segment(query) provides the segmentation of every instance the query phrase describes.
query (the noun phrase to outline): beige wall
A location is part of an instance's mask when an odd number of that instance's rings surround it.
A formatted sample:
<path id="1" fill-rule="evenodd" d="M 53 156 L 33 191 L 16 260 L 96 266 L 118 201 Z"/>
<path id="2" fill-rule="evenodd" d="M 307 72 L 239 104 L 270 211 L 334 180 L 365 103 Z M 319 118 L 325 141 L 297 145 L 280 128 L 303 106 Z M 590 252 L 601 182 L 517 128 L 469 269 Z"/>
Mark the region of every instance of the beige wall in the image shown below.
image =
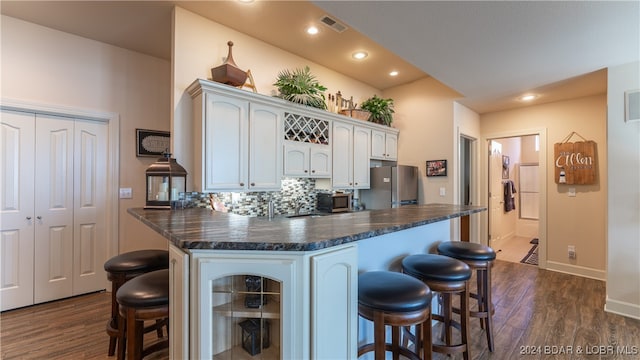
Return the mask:
<path id="1" fill-rule="evenodd" d="M 599 95 L 512 110 L 481 115 L 481 127 L 483 136 L 510 132 L 534 133 L 526 129 L 546 129 L 547 139 L 541 143 L 546 145 L 545 154 L 549 169 L 541 169 L 541 176 L 546 176 L 547 225 L 541 222 L 540 232 L 546 232 L 546 266 L 551 269 L 604 279 L 606 267 L 606 241 L 607 157 L 606 119 L 607 115 L 606 95 Z M 598 159 L 598 182 L 593 185 L 557 185 L 552 177 L 553 171 L 553 144 L 562 141 L 571 131 L 575 131 L 584 137 L 597 143 Z M 567 254 L 567 245 L 576 245 L 577 259 L 569 260 Z M 568 197 L 569 187 L 576 187 L 577 197 Z M 541 206 L 545 203 L 543 198 Z"/>
<path id="2" fill-rule="evenodd" d="M 640 62 L 635 62 L 608 69 L 608 117 L 607 130 L 608 134 L 607 155 L 609 173 L 607 215 L 608 246 L 606 251 L 608 259 L 607 274 L 607 297 L 605 310 L 640 319 L 640 121 L 632 122 L 624 122 L 624 91 L 640 88 Z"/>
<path id="3" fill-rule="evenodd" d="M 48 104 L 87 110 L 118 113 L 120 121 L 120 187 L 132 187 L 133 199 L 119 200 L 119 236 L 120 252 L 143 248 L 166 248 L 167 244 L 160 236 L 150 231 L 126 212 L 126 208 L 144 206 L 145 181 L 144 170 L 155 159 L 135 157 L 135 128 L 169 130 L 169 93 L 170 65 L 167 61 L 47 28 L 2 15 L 1 32 L 2 59 L 1 68 L 2 97 L 38 104 Z"/>
<path id="4" fill-rule="evenodd" d="M 173 145 L 175 156 L 189 171 L 192 166 L 190 143 L 188 139 L 192 138 L 191 119 L 191 99 L 184 91 L 196 78 L 210 78 L 211 68 L 221 65 L 228 52 L 227 41 L 233 40 L 233 58 L 240 69 L 251 70 L 259 93 L 272 96 L 277 90 L 272 86 L 280 70 L 300 68 L 308 65 L 321 84 L 328 88 L 325 94 L 340 92 L 347 97 L 353 96 L 355 102 L 360 103 L 367 98 L 380 93 L 377 89 L 349 78 L 310 61 L 243 34 L 176 6 L 174 13 L 173 84 L 173 127 L 175 134 Z M 193 188 L 192 181 L 189 187 Z"/>
<path id="5" fill-rule="evenodd" d="M 460 95 L 432 78 L 427 78 L 408 84 L 383 91 L 384 98 L 394 98 L 395 108 L 393 126 L 399 129 L 398 164 L 418 166 L 421 174 L 419 188 L 419 203 L 453 203 L 454 184 L 452 175 L 444 177 L 426 177 L 426 160 L 437 160 L 444 159 L 448 160 L 448 174 L 452 174 L 454 161 L 454 136 L 453 115 L 454 101 Z M 447 193 L 444 197 L 439 196 L 439 187 L 444 187 Z"/>

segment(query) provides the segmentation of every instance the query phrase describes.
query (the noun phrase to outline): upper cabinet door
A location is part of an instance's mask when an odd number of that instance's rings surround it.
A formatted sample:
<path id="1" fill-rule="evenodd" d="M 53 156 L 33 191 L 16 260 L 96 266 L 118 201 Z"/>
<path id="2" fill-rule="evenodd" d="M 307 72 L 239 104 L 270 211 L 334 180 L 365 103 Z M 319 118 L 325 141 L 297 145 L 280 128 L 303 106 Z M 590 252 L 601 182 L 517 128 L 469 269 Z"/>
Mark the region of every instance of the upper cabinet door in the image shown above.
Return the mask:
<path id="1" fill-rule="evenodd" d="M 371 158 L 376 159 L 385 160 L 385 133 L 381 131 L 376 130 L 372 130 L 371 141 Z"/>
<path id="2" fill-rule="evenodd" d="M 317 145 L 311 144 L 310 149 L 310 176 L 317 178 L 328 178 L 332 176 L 331 148 L 327 146 L 323 145 Z"/>
<path id="3" fill-rule="evenodd" d="M 371 130 L 369 129 L 355 126 L 353 134 L 353 184 L 354 188 L 363 189 L 368 189 L 370 186 L 370 173 L 369 162 L 370 156 Z"/>
<path id="4" fill-rule="evenodd" d="M 249 105 L 248 101 L 206 93 L 205 97 L 204 132 L 204 157 L 202 166 L 204 167 L 204 183 L 201 191 L 234 190 L 243 190 L 247 187 L 248 155 L 248 113 Z"/>
<path id="5" fill-rule="evenodd" d="M 344 189 L 353 187 L 353 125 L 338 122 L 334 121 L 333 126 L 332 143 L 333 167 L 332 184 L 333 188 L 340 188 Z"/>
<path id="6" fill-rule="evenodd" d="M 285 176 L 292 176 L 309 177 L 309 170 L 310 150 L 308 144 L 290 141 L 286 141 L 284 145 L 284 172 Z"/>
<path id="7" fill-rule="evenodd" d="M 389 160 L 395 161 L 398 157 L 397 152 L 398 143 L 397 134 L 390 133 L 386 133 L 385 142 L 386 159 Z"/>
<path id="8" fill-rule="evenodd" d="M 283 111 L 273 107 L 252 103 L 250 107 L 249 125 L 250 133 L 249 139 L 250 143 L 249 148 L 249 179 L 248 189 L 258 191 L 275 190 L 279 190 L 281 186 L 281 180 L 283 171 L 282 166 L 282 154 L 280 150 L 282 145 L 282 119 Z"/>

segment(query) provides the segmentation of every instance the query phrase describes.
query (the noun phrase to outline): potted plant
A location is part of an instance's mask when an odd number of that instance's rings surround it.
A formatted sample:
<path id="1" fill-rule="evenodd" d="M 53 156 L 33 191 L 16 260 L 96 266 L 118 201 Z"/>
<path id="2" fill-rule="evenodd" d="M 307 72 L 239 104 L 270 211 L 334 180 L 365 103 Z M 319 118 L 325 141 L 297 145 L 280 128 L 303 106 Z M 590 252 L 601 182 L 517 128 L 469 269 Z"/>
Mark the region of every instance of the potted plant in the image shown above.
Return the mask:
<path id="1" fill-rule="evenodd" d="M 277 81 L 273 85 L 277 87 L 280 94 L 277 96 L 289 101 L 321 109 L 327 109 L 324 93 L 326 87 L 322 86 L 310 72 L 310 68 L 306 65 L 304 69 L 298 68 L 292 71 L 286 69 L 278 73 Z"/>
<path id="2" fill-rule="evenodd" d="M 393 99 L 387 99 L 381 98 L 376 95 L 366 100 L 361 104 L 361 108 L 370 112 L 370 116 L 368 121 L 389 126 L 390 126 L 393 120 L 392 115 L 394 112 L 393 105 Z"/>

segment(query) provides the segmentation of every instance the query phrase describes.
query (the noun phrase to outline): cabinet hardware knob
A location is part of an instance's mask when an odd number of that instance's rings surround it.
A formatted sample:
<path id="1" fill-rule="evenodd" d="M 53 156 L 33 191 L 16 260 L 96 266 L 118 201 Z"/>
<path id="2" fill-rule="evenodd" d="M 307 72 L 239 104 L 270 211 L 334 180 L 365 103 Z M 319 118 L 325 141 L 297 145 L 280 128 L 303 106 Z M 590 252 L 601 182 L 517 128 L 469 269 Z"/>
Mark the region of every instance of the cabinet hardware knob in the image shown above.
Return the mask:
<path id="1" fill-rule="evenodd" d="M 309 170 L 304 170 L 305 173 L 309 172 L 307 171 Z"/>
<path id="2" fill-rule="evenodd" d="M 349 184 L 350 186 L 353 185 L 351 182 Z"/>
<path id="3" fill-rule="evenodd" d="M 357 186 L 358 184 L 356 181 L 355 185 Z"/>
<path id="4" fill-rule="evenodd" d="M 243 186 L 244 186 L 244 183 L 242 182 L 238 185 Z"/>
<path id="5" fill-rule="evenodd" d="M 43 218 L 40 216 L 35 217 L 39 220 L 40 220 Z"/>
<path id="6" fill-rule="evenodd" d="M 312 173 L 315 173 L 315 170 L 312 170 Z"/>
<path id="7" fill-rule="evenodd" d="M 253 181 L 251 184 L 250 182 L 250 186 L 253 186 L 251 187 L 255 186 L 255 184 Z"/>
<path id="8" fill-rule="evenodd" d="M 26 218 L 27 220 L 31 220 L 33 218 L 31 216 L 27 216 Z"/>

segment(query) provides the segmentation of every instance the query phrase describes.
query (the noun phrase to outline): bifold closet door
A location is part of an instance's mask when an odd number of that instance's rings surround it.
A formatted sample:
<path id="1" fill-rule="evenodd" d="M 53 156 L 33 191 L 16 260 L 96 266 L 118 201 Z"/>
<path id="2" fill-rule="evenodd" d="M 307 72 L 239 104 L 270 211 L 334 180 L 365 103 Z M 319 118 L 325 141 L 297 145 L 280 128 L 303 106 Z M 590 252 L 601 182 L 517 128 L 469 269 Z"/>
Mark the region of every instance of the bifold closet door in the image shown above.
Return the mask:
<path id="1" fill-rule="evenodd" d="M 34 248 L 34 228 L 35 224 L 34 205 L 34 148 L 35 114 L 10 111 L 2 111 L 1 116 L 0 134 L 1 138 L 0 145 L 0 190 L 0 262 L 0 310 L 7 310 L 22 306 L 33 304 Z"/>
<path id="2" fill-rule="evenodd" d="M 36 119 L 35 146 L 35 255 L 34 292 L 34 302 L 37 303 L 71 296 L 73 287 L 72 273 L 73 267 L 74 196 L 73 192 L 74 136 L 74 119 L 37 114 Z"/>
<path id="3" fill-rule="evenodd" d="M 108 129 L 106 124 L 90 121 L 76 120 L 75 124 L 74 159 L 74 202 L 73 285 L 73 295 L 104 289 L 106 276 L 103 265 L 106 260 L 107 189 Z"/>

